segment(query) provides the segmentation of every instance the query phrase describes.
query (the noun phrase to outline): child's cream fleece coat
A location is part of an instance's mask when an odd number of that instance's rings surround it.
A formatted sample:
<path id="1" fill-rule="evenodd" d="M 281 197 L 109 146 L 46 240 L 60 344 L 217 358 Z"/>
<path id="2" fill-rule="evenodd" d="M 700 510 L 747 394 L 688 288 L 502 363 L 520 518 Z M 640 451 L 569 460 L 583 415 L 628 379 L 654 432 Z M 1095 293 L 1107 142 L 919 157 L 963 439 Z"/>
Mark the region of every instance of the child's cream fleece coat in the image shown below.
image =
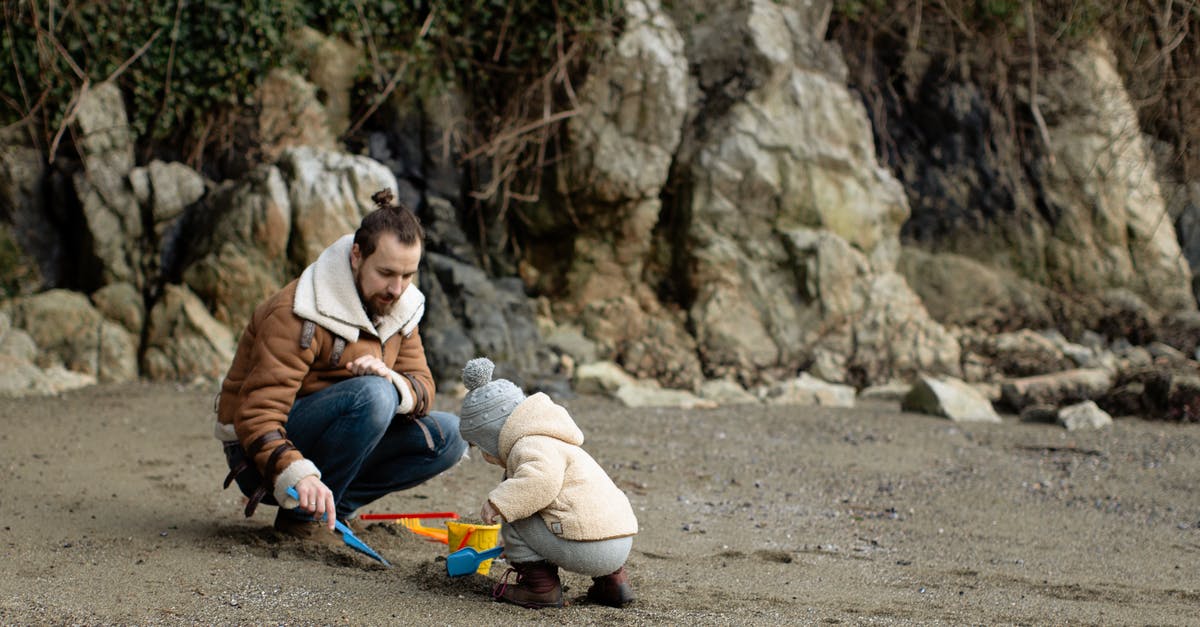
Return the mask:
<path id="1" fill-rule="evenodd" d="M 507 522 L 539 514 L 553 533 L 565 539 L 580 541 L 593 541 L 635 535 L 638 530 L 638 523 L 627 498 L 592 457 L 580 447 L 585 438 L 564 407 L 555 404 L 545 393 L 537 393 L 520 403 L 502 427 L 499 436 L 499 458 L 505 464 L 506 478 L 489 495 L 489 500 Z"/>

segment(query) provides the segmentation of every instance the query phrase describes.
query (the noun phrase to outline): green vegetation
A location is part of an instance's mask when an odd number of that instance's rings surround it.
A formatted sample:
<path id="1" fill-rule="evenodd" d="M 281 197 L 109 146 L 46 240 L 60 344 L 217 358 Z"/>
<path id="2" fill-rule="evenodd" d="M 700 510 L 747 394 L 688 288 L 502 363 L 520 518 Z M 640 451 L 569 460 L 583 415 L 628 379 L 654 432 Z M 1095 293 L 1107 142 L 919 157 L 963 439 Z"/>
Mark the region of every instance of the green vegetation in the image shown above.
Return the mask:
<path id="1" fill-rule="evenodd" d="M 197 164 L 226 153 L 246 153 L 253 140 L 254 89 L 271 69 L 294 62 L 288 35 L 304 24 L 359 45 L 369 60 L 360 70 L 354 106 L 359 116 L 373 110 L 388 87 L 425 94 L 447 83 L 462 86 L 478 128 L 477 144 L 486 143 L 500 130 L 515 125 L 528 107 L 514 104 L 523 99 L 562 100 L 563 93 L 546 93 L 542 83 L 569 87 L 569 70 L 579 69 L 586 60 L 581 46 L 609 28 L 611 8 L 605 0 L 518 1 L 476 0 L 418 2 L 389 0 L 81 0 L 66 3 L 49 0 L 0 0 L 4 9 L 0 59 L 0 127 L 23 123 L 31 140 L 48 153 L 73 150 L 66 129 L 77 94 L 86 86 L 112 77 L 123 90 L 142 158 L 166 156 Z"/>

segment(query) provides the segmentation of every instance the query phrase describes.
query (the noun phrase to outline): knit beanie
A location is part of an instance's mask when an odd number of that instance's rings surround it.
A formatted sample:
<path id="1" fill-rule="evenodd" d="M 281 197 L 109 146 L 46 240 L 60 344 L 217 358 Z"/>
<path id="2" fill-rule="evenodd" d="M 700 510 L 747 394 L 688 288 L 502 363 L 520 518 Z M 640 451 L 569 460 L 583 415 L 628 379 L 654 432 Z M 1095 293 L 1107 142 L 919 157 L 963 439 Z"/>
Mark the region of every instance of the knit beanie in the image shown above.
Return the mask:
<path id="1" fill-rule="evenodd" d="M 505 379 L 491 380 L 495 365 L 489 358 L 477 358 L 469 361 L 463 369 L 462 380 L 468 391 L 463 401 L 460 419 L 460 432 L 463 438 L 494 457 L 499 457 L 499 433 L 510 414 L 525 398 L 524 393 L 513 383 Z"/>

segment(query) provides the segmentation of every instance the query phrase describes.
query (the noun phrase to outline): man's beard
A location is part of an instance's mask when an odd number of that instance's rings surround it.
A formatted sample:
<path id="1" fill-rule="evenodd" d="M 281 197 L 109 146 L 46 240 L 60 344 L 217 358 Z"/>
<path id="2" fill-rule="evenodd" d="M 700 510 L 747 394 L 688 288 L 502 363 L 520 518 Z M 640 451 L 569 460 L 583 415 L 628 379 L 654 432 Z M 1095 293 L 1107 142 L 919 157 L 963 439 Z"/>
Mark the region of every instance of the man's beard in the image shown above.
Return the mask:
<path id="1" fill-rule="evenodd" d="M 387 301 L 387 292 L 381 292 L 369 298 L 365 295 L 363 290 L 360 270 L 354 273 L 356 290 L 369 319 L 374 320 L 390 313 L 392 309 L 398 301 L 398 297 Z"/>

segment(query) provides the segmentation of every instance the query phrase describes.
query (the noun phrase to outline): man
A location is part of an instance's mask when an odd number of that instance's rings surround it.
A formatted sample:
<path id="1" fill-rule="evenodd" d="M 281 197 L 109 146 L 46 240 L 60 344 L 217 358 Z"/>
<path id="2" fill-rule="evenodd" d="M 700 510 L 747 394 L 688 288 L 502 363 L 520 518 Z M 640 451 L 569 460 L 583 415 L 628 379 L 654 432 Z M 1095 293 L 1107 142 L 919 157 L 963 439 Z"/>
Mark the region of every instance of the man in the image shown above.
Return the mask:
<path id="1" fill-rule="evenodd" d="M 412 284 L 423 250 L 423 228 L 410 210 L 393 204 L 390 190 L 372 196 L 379 207 L 364 217 L 357 231 L 336 241 L 296 279 L 258 307 L 244 331 L 219 395 L 216 435 L 223 443 L 230 470 L 224 486 L 235 480 L 249 499 L 245 512 L 250 517 L 259 502 L 281 506 L 273 524 L 278 531 L 307 539 L 330 539 L 321 526 L 334 529 L 334 517 L 348 521 L 357 509 L 391 492 L 415 486 L 456 464 L 468 446 L 460 437 L 457 415 L 431 411 L 435 388 L 417 326 L 424 311 L 424 295 Z M 288 488 L 294 488 L 300 499 L 290 498 Z"/>

